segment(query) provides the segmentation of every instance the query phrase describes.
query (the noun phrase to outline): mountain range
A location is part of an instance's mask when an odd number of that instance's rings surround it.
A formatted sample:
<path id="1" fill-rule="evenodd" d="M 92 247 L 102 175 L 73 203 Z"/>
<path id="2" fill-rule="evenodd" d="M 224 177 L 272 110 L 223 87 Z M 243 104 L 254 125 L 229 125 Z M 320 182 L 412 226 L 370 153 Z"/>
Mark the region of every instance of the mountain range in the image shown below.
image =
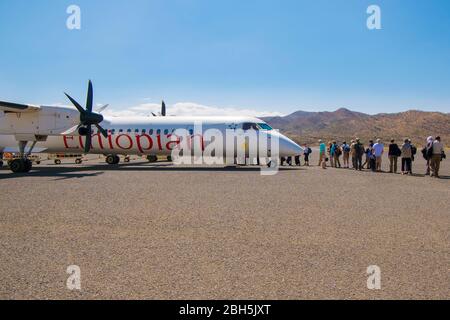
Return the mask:
<path id="1" fill-rule="evenodd" d="M 443 140 L 444 144 L 450 145 L 450 113 L 428 112 L 413 110 L 397 113 L 383 113 L 372 115 L 353 111 L 343 108 L 331 112 L 312 112 L 298 111 L 283 117 L 267 117 L 263 119 L 273 127 L 286 134 L 299 143 L 317 144 L 319 139 L 326 141 L 334 140 L 348 142 L 358 136 L 365 143 L 371 139 L 381 138 L 384 142 L 388 142 L 392 138 L 399 142 L 405 138 L 411 138 L 415 144 L 419 145 L 424 144 L 427 137 L 431 135 L 433 136 L 440 135 Z"/>

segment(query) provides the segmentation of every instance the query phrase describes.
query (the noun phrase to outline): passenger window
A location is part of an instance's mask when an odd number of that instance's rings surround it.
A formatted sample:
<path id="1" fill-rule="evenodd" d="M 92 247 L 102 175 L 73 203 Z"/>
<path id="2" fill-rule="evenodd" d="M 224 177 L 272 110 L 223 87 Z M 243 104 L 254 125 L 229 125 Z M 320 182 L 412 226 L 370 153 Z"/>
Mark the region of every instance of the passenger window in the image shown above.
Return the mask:
<path id="1" fill-rule="evenodd" d="M 157 135 L 160 135 L 161 134 L 161 130 L 159 129 L 156 131 Z"/>
<path id="2" fill-rule="evenodd" d="M 123 131 L 123 129 L 119 129 L 119 133 L 122 133 Z"/>
<path id="3" fill-rule="evenodd" d="M 153 135 L 153 131 L 154 133 L 153 129 L 150 129 L 149 132 L 150 135 Z"/>
<path id="4" fill-rule="evenodd" d="M 169 131 L 168 129 L 165 129 L 164 132 L 165 135 L 168 135 Z"/>
<path id="5" fill-rule="evenodd" d="M 258 128 L 256 124 L 257 123 L 244 123 L 243 125 L 243 129 L 244 131 L 253 129 L 254 130 L 258 130 Z"/>
<path id="6" fill-rule="evenodd" d="M 128 129 L 127 132 L 130 133 L 133 131 L 130 129 Z"/>
<path id="7" fill-rule="evenodd" d="M 145 134 L 146 133 L 146 129 L 142 129 L 142 133 Z"/>

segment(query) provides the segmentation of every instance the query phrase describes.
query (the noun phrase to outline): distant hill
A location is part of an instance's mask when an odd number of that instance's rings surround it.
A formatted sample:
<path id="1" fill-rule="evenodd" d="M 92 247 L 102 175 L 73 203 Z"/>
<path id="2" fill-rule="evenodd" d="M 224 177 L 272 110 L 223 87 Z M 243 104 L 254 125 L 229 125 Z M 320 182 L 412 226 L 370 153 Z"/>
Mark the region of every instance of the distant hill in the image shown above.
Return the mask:
<path id="1" fill-rule="evenodd" d="M 450 114 L 446 113 L 432 112 L 427 112 L 412 110 L 404 112 L 388 114 L 386 113 L 371 115 L 352 111 L 342 108 L 332 112 L 312 112 L 298 111 L 284 117 L 268 117 L 263 119 L 271 125 L 300 143 L 317 144 L 318 139 L 322 139 L 326 141 L 335 139 L 342 142 L 343 140 L 350 141 L 352 138 L 359 137 L 366 143 L 369 139 L 382 138 L 385 142 L 393 138 L 399 141 L 407 137 L 412 139 L 414 143 L 421 145 L 429 135 L 439 135 L 443 138 L 446 145 L 450 145 Z"/>

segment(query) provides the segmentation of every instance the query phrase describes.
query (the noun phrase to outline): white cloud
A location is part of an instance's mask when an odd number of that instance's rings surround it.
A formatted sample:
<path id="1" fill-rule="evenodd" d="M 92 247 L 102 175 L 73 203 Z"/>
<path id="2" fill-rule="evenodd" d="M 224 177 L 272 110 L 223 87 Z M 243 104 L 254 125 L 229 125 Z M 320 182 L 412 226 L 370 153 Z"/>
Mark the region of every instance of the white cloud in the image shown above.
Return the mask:
<path id="1" fill-rule="evenodd" d="M 231 107 L 225 107 L 225 108 L 213 106 L 207 106 L 195 103 L 187 102 L 180 102 L 173 105 L 167 105 L 167 114 L 175 116 L 253 116 L 257 117 L 276 116 L 283 116 L 283 114 L 279 112 L 263 111 L 259 111 L 252 109 L 243 109 Z M 109 116 L 150 116 L 152 112 L 158 115 L 161 110 L 161 105 L 153 103 L 145 103 L 139 105 L 120 110 L 115 109 L 111 107 L 105 110 L 102 114 Z"/>

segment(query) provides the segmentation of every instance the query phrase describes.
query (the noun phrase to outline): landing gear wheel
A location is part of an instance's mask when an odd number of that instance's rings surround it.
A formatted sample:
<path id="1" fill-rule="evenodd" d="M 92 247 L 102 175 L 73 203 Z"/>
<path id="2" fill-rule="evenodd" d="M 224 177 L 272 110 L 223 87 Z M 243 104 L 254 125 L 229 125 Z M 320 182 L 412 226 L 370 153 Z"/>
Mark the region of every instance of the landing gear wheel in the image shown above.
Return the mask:
<path id="1" fill-rule="evenodd" d="M 36 163 L 38 166 L 41 162 L 42 161 L 36 161 Z"/>
<path id="2" fill-rule="evenodd" d="M 82 159 L 76 159 L 75 162 L 75 164 L 82 164 Z"/>
<path id="3" fill-rule="evenodd" d="M 148 157 L 147 155 L 147 160 L 151 163 L 157 162 L 158 160 L 157 156 L 153 155 L 149 155 Z"/>
<path id="4" fill-rule="evenodd" d="M 22 159 L 17 159 L 10 162 L 10 168 L 13 173 L 20 173 L 24 171 L 25 165 Z"/>
<path id="5" fill-rule="evenodd" d="M 16 159 L 12 161 L 11 160 L 10 167 L 11 171 L 15 173 L 25 173 L 30 171 L 32 167 L 32 163 L 30 160 L 26 159 Z"/>
<path id="6" fill-rule="evenodd" d="M 116 160 L 114 155 L 108 155 L 105 160 L 107 164 L 111 165 L 115 164 L 115 162 Z"/>
<path id="7" fill-rule="evenodd" d="M 60 165 L 61 164 L 61 160 L 59 159 L 55 159 L 54 161 L 55 165 Z"/>
<path id="8" fill-rule="evenodd" d="M 108 155 L 106 158 L 106 163 L 108 163 L 110 165 L 114 165 L 119 163 L 120 161 L 120 157 L 116 155 Z"/>

